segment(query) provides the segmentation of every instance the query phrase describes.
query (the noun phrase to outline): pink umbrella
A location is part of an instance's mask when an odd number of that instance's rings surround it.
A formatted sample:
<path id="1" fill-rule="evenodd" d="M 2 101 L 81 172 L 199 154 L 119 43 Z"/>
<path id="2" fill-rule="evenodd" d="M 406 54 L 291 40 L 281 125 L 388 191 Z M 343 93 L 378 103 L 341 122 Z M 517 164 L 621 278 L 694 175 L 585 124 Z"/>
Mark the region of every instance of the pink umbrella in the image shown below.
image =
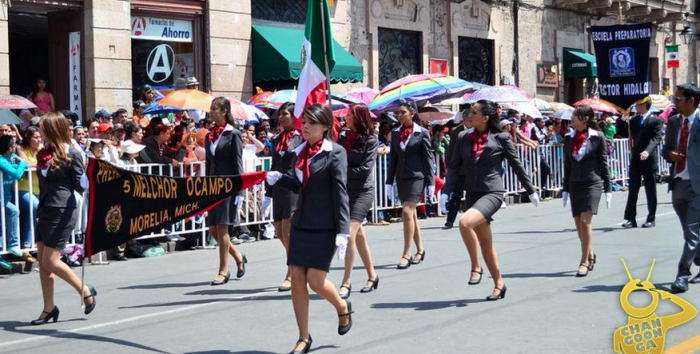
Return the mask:
<path id="1" fill-rule="evenodd" d="M 591 107 L 595 111 L 605 112 L 613 114 L 618 114 L 619 112 L 614 106 L 614 105 L 607 101 L 601 99 L 595 98 L 588 99 L 584 99 L 577 102 L 572 105 L 578 108 L 578 106 L 587 105 Z"/>
<path id="2" fill-rule="evenodd" d="M 16 95 L 0 95 L 0 109 L 30 109 L 37 108 L 37 106 L 26 98 Z"/>
<path id="3" fill-rule="evenodd" d="M 368 87 L 362 87 L 360 88 L 356 88 L 351 90 L 346 93 L 346 95 L 357 99 L 363 102 L 368 105 L 379 93 L 379 91 Z"/>
<path id="4" fill-rule="evenodd" d="M 673 112 L 674 111 L 674 107 L 669 107 L 663 111 L 659 116 L 661 118 L 666 122 L 670 116 Z"/>

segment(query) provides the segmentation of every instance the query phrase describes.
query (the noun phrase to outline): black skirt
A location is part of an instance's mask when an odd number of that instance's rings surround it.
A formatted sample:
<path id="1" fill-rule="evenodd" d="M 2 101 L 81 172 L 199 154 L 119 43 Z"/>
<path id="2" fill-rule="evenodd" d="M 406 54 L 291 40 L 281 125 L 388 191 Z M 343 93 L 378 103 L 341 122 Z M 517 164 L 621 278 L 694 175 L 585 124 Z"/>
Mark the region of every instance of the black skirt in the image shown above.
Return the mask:
<path id="1" fill-rule="evenodd" d="M 572 214 L 574 217 L 578 216 L 582 213 L 589 212 L 595 215 L 597 214 L 599 204 L 601 199 L 603 187 L 602 182 L 595 182 L 591 183 L 583 182 L 570 182 L 569 191 Z"/>
<path id="2" fill-rule="evenodd" d="M 422 178 L 416 178 L 412 179 L 397 179 L 397 183 L 399 198 L 401 202 L 414 202 L 419 203 L 423 198 L 425 192 L 426 184 L 426 180 Z"/>
<path id="3" fill-rule="evenodd" d="M 287 265 L 292 266 L 290 265 L 312 268 L 328 272 L 336 249 L 335 241 L 336 235 L 335 230 L 307 230 L 298 228 L 292 225 L 290 232 L 289 250 L 288 254 Z"/>
<path id="4" fill-rule="evenodd" d="M 502 192 L 467 192 L 466 201 L 466 205 L 467 209 L 473 208 L 480 212 L 490 224 L 493 220 L 493 215 L 499 210 L 503 203 L 504 197 Z"/>
<path id="5" fill-rule="evenodd" d="M 366 217 L 373 204 L 374 200 L 374 188 L 369 188 L 365 189 L 348 189 L 347 191 L 349 199 L 350 211 L 350 219 L 353 220 L 362 222 Z"/>
<path id="6" fill-rule="evenodd" d="M 296 207 L 298 199 L 298 194 L 292 192 L 281 187 L 277 187 L 272 189 L 273 207 L 273 220 L 278 223 L 284 219 L 291 219 L 293 213 Z"/>
<path id="7" fill-rule="evenodd" d="M 222 202 L 218 205 L 208 211 L 208 217 L 207 222 L 209 226 L 216 225 L 232 225 L 236 224 L 236 212 L 235 197 L 228 197 Z"/>
<path id="8" fill-rule="evenodd" d="M 37 212 L 38 221 L 35 236 L 37 242 L 43 242 L 45 246 L 59 250 L 63 250 L 70 238 L 72 233 L 76 226 L 77 222 L 77 217 L 76 208 L 40 207 Z"/>

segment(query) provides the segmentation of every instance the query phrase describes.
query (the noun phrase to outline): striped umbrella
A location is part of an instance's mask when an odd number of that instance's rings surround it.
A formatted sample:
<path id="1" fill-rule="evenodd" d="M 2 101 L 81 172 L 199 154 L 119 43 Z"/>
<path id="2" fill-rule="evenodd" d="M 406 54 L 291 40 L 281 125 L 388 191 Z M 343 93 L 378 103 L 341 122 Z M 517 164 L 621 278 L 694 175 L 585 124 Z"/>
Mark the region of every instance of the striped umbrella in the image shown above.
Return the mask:
<path id="1" fill-rule="evenodd" d="M 562 110 L 573 109 L 573 107 L 567 104 L 559 102 L 551 102 L 551 105 L 553 109 L 555 112 L 558 111 Z"/>
<path id="2" fill-rule="evenodd" d="M 652 106 L 657 107 L 660 111 L 664 111 L 669 108 L 673 106 L 672 105 L 671 101 L 665 96 L 663 95 L 659 95 L 653 94 L 651 95 L 650 95 L 652 102 Z"/>
<path id="3" fill-rule="evenodd" d="M 475 92 L 469 97 L 465 103 L 474 103 L 480 100 L 486 100 L 498 103 L 522 103 L 529 102 L 530 98 L 518 88 L 513 86 L 495 86 L 491 87 L 485 88 Z"/>
<path id="4" fill-rule="evenodd" d="M 376 113 L 387 110 L 396 108 L 402 100 L 415 102 L 419 106 L 429 102 L 436 103 L 451 98 L 460 96 L 468 91 L 473 90 L 473 86 L 467 81 L 453 77 L 440 74 L 423 74 L 419 75 L 411 75 L 396 81 L 386 86 L 370 103 L 369 108 Z"/>
<path id="5" fill-rule="evenodd" d="M 347 96 L 353 97 L 365 103 L 365 104 L 369 104 L 379 93 L 379 91 L 368 87 L 362 87 L 356 88 L 351 90 L 346 93 Z"/>
<path id="6" fill-rule="evenodd" d="M 614 106 L 614 105 L 604 100 L 596 98 L 592 98 L 588 99 L 584 99 L 577 102 L 572 105 L 578 108 L 578 106 L 587 105 L 591 107 L 595 111 L 605 112 L 613 114 L 618 114 L 619 112 Z"/>
<path id="7" fill-rule="evenodd" d="M 266 101 L 275 93 L 271 91 L 263 91 L 251 97 L 247 102 L 247 104 L 250 104 L 255 106 L 259 108 L 266 108 L 271 109 L 278 108 Z"/>
<path id="8" fill-rule="evenodd" d="M 38 107 L 33 103 L 27 99 L 21 96 L 15 95 L 0 95 L 0 108 L 5 109 L 31 109 Z"/>

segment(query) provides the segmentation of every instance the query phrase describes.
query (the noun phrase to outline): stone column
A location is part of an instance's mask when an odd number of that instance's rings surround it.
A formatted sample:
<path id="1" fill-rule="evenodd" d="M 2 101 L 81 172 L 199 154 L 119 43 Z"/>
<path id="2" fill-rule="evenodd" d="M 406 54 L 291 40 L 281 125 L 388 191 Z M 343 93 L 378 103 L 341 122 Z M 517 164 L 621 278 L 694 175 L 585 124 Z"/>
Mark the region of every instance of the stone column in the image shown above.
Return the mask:
<path id="1" fill-rule="evenodd" d="M 205 55 L 205 64 L 212 94 L 228 96 L 245 101 L 253 95 L 252 76 L 251 18 L 251 4 L 249 0 L 208 0 L 207 19 L 208 49 Z"/>
<path id="2" fill-rule="evenodd" d="M 85 76 L 83 82 L 85 86 L 85 107 L 84 118 L 91 118 L 95 112 L 103 108 L 110 112 L 114 111 L 119 108 L 131 109 L 132 98 L 130 4 L 128 0 L 84 0 L 84 29 L 83 33 Z"/>
<path id="3" fill-rule="evenodd" d="M 9 12 L 6 2 L 0 2 L 0 94 L 9 94 L 10 77 L 9 54 L 9 37 L 8 22 Z"/>

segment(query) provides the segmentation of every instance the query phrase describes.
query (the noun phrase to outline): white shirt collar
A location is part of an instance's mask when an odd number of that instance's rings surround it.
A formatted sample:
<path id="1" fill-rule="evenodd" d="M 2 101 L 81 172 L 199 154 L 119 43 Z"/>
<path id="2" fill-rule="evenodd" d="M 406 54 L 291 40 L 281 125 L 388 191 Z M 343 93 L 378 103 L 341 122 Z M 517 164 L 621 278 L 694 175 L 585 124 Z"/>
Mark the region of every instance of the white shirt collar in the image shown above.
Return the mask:
<path id="1" fill-rule="evenodd" d="M 588 135 L 587 139 L 591 137 L 592 136 L 599 136 L 600 134 L 597 130 L 590 128 L 588 128 Z M 572 138 L 576 135 L 577 130 L 574 129 L 565 135 Z"/>
<path id="2" fill-rule="evenodd" d="M 332 142 L 327 139 L 324 138 L 323 142 L 319 151 L 319 152 L 324 151 L 332 151 Z M 297 156 L 301 153 L 308 143 L 307 141 L 303 141 L 294 151 Z"/>
<path id="3" fill-rule="evenodd" d="M 415 122 L 413 122 L 413 133 L 419 132 L 422 127 Z M 399 132 L 403 126 L 402 124 L 400 125 L 393 130 Z"/>

